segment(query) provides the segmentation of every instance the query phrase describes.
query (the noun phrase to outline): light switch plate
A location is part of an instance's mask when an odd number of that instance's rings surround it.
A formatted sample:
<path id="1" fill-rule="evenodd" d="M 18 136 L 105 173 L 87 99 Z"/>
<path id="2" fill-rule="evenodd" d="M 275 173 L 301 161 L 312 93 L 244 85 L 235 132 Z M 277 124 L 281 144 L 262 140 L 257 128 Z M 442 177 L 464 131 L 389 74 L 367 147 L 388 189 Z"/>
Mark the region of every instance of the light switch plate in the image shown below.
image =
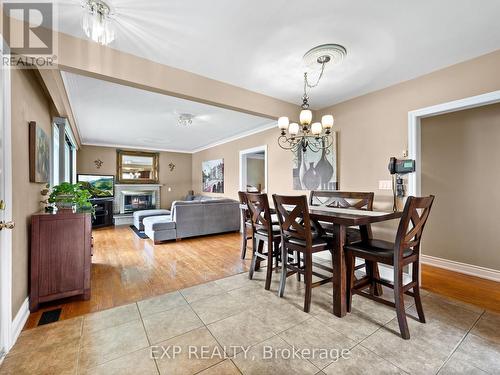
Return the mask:
<path id="1" fill-rule="evenodd" d="M 379 190 L 392 190 L 392 181 L 390 180 L 379 180 Z"/>

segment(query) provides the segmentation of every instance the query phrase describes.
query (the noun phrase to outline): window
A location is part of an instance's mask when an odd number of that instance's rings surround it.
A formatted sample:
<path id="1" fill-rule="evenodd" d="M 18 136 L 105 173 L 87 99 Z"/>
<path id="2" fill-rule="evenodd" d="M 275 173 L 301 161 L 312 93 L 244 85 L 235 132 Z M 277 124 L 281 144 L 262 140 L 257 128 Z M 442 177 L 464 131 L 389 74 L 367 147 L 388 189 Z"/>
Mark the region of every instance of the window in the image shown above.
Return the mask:
<path id="1" fill-rule="evenodd" d="M 71 129 L 67 123 L 66 119 L 60 118 L 56 118 L 53 127 L 53 162 L 52 185 L 56 185 L 64 181 L 65 182 L 76 183 L 76 146 Z"/>
<path id="2" fill-rule="evenodd" d="M 53 147 L 52 162 L 53 166 L 52 171 L 52 186 L 58 185 L 59 183 L 59 132 L 59 128 L 57 124 L 53 124 L 53 134 L 52 141 Z"/>

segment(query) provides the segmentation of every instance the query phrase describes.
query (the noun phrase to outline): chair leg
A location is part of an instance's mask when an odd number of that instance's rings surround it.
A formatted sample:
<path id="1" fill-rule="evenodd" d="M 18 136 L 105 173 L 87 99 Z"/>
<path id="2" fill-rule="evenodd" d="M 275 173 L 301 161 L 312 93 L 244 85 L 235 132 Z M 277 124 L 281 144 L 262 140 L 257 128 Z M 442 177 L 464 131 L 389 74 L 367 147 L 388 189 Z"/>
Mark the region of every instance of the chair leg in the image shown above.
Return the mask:
<path id="1" fill-rule="evenodd" d="M 406 314 L 404 306 L 403 278 L 403 271 L 400 269 L 395 269 L 394 276 L 394 290 L 395 304 L 398 322 L 402 338 L 408 340 L 406 339 L 410 339 L 410 335 L 407 322 Z"/>
<path id="2" fill-rule="evenodd" d="M 267 258 L 266 278 L 265 285 L 265 289 L 269 291 L 271 283 L 273 268 L 274 261 L 273 252 L 273 242 L 268 240 L 267 245 L 267 253 L 268 251 Z"/>
<path id="3" fill-rule="evenodd" d="M 304 274 L 305 282 L 305 293 L 304 308 L 304 312 L 308 313 L 310 310 L 311 299 L 312 289 L 312 255 L 309 251 L 304 254 L 305 258 L 305 276 Z"/>
<path id="4" fill-rule="evenodd" d="M 243 229 L 241 236 L 241 259 L 245 259 L 246 255 L 247 247 L 247 232 L 246 225 L 244 222 Z"/>
<path id="5" fill-rule="evenodd" d="M 252 255 L 252 259 L 249 272 L 249 279 L 252 280 L 253 278 L 253 276 L 257 266 L 257 252 L 256 241 L 255 236 L 252 240 L 252 250 L 253 248 Z"/>
<path id="6" fill-rule="evenodd" d="M 352 288 L 354 287 L 355 275 L 355 258 L 352 254 L 348 253 L 346 255 L 346 292 L 347 312 L 351 312 L 352 304 Z"/>
<path id="7" fill-rule="evenodd" d="M 415 283 L 416 281 L 416 285 L 413 289 L 415 304 L 417 311 L 418 316 L 421 323 L 426 323 L 423 307 L 420 294 L 419 271 L 419 263 L 418 261 L 413 263 L 412 270 L 412 278 Z"/>
<path id="8" fill-rule="evenodd" d="M 275 260 L 275 272 L 278 273 L 279 273 L 279 267 L 280 249 L 280 245 L 281 241 L 275 241 L 274 244 L 273 252 Z"/>
<path id="9" fill-rule="evenodd" d="M 287 274 L 287 265 L 288 259 L 286 247 L 282 241 L 281 248 L 281 254 L 282 260 L 281 267 L 280 284 L 278 292 L 278 297 L 283 297 L 285 289 Z"/>
<path id="10" fill-rule="evenodd" d="M 300 268 L 300 261 L 301 263 L 300 257 L 300 253 L 297 251 L 295 251 L 295 255 L 294 257 L 296 264 L 297 262 L 297 267 Z M 302 273 L 298 272 L 296 274 L 297 281 L 300 282 L 301 280 L 301 274 Z"/>

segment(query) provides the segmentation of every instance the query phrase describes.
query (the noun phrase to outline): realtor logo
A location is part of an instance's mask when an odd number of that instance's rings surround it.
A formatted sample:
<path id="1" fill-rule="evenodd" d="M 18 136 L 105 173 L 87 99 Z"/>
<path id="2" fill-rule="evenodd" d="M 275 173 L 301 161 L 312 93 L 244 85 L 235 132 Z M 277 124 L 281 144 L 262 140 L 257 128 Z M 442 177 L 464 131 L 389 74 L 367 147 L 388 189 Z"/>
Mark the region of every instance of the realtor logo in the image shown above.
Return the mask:
<path id="1" fill-rule="evenodd" d="M 53 54 L 53 33 L 52 29 L 53 23 L 53 4 L 48 2 L 42 3 L 21 3 L 7 2 L 3 4 L 3 34 L 6 41 L 10 48 L 11 55 L 49 55 Z"/>

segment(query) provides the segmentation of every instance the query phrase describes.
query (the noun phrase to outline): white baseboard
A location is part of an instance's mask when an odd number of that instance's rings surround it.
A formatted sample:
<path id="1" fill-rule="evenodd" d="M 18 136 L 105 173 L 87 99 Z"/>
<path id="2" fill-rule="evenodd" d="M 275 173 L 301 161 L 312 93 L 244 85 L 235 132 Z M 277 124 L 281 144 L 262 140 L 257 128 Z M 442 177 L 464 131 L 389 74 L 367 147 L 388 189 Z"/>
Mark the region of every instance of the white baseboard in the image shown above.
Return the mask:
<path id="1" fill-rule="evenodd" d="M 26 298 L 21 306 L 12 323 L 11 334 L 10 346 L 9 351 L 13 347 L 17 340 L 25 324 L 28 319 L 30 313 L 29 308 L 29 298 Z"/>
<path id="2" fill-rule="evenodd" d="M 465 274 L 498 282 L 500 282 L 500 270 L 496 270 L 474 265 L 467 264 L 450 260 L 440 258 L 422 254 L 421 257 L 421 262 L 429 265 Z"/>

